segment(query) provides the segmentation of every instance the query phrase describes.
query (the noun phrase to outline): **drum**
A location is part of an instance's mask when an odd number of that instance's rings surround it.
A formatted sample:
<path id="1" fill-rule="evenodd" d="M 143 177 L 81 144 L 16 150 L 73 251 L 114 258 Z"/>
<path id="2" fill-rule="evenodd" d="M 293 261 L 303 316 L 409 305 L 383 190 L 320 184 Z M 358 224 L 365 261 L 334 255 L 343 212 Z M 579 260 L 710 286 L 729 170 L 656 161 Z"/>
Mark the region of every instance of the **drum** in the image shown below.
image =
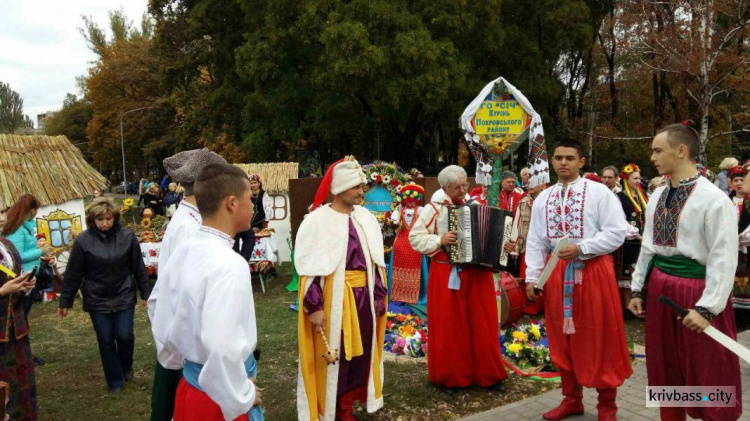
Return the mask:
<path id="1" fill-rule="evenodd" d="M 528 303 L 526 295 L 525 284 L 523 279 L 512 277 L 510 273 L 506 272 L 499 272 L 494 275 L 496 296 L 497 301 L 499 322 L 501 328 L 504 328 L 519 320 L 524 313 L 524 309 Z"/>

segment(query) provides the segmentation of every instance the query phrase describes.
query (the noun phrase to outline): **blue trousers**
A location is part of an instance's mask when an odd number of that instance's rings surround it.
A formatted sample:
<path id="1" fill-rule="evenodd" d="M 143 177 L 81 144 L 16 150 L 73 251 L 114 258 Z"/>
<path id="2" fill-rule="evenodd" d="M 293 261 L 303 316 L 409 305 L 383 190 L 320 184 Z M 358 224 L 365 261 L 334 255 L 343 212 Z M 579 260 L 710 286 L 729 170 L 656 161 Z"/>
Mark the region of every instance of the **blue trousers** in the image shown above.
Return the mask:
<path id="1" fill-rule="evenodd" d="M 98 346 L 107 383 L 110 389 L 123 387 L 125 373 L 132 371 L 133 358 L 135 338 L 134 333 L 134 307 L 113 313 L 90 313 L 90 315 L 97 338 Z"/>

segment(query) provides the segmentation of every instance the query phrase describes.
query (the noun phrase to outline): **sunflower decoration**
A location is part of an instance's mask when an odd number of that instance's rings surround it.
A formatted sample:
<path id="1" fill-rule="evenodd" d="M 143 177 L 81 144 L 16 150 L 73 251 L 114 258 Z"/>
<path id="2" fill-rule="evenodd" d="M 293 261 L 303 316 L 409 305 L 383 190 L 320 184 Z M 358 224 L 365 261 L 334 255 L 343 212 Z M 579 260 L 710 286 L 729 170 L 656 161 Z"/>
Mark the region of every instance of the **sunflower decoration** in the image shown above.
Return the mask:
<path id="1" fill-rule="evenodd" d="M 152 226 L 152 222 L 151 219 L 147 218 L 144 218 L 141 222 L 141 227 L 145 228 L 143 229 L 148 229 Z"/>
<path id="2" fill-rule="evenodd" d="M 627 180 L 630 175 L 634 172 L 640 172 L 640 169 L 637 164 L 633 163 L 631 163 L 626 166 L 623 169 L 620 174 L 620 178 L 624 180 Z"/>
<path id="3" fill-rule="evenodd" d="M 124 214 L 131 208 L 124 206 L 120 209 L 121 214 Z"/>
<path id="4" fill-rule="evenodd" d="M 135 203 L 134 199 L 130 198 L 128 198 L 123 201 L 123 205 L 128 208 L 132 207 Z"/>

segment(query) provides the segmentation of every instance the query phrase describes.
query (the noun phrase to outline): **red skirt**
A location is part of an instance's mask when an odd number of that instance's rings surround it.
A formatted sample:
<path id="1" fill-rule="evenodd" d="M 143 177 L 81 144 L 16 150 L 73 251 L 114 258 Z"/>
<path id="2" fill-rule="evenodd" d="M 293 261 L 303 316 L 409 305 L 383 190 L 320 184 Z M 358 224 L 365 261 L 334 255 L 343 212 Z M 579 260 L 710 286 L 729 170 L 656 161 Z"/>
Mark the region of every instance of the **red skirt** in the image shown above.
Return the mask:
<path id="1" fill-rule="evenodd" d="M 219 406 L 204 392 L 195 388 L 188 383 L 182 378 L 178 386 L 175 401 L 173 421 L 222 421 L 225 419 Z M 247 413 L 235 418 L 235 421 L 248 421 Z"/>
<path id="2" fill-rule="evenodd" d="M 666 274 L 655 268 L 650 275 L 648 291 L 650 299 L 646 302 L 646 345 L 648 384 L 654 386 L 735 386 L 736 407 L 694 407 L 686 408 L 687 412 L 692 418 L 708 420 L 737 420 L 742 413 L 740 366 L 738 356 L 704 334 L 694 332 L 684 327 L 671 308 L 658 302 L 655 298 L 663 294 L 685 308 L 692 309 L 701 297 L 705 286 L 705 280 L 682 278 Z M 737 338 L 734 313 L 730 298 L 724 311 L 715 317 L 711 325 L 733 339 Z"/>
<path id="3" fill-rule="evenodd" d="M 579 385 L 591 388 L 614 388 L 620 386 L 632 373 L 617 282 L 615 277 L 612 258 L 607 255 L 584 261 L 585 266 L 582 275 L 582 283 L 574 286 L 573 299 L 573 319 L 576 333 L 569 335 L 563 334 L 563 287 L 564 273 L 568 262 L 561 259 L 544 287 L 544 302 L 548 337 L 552 362 L 561 370 L 573 372 Z"/>
<path id="4" fill-rule="evenodd" d="M 428 370 L 430 382 L 443 387 L 467 387 L 474 384 L 484 387 L 491 386 L 507 378 L 508 374 L 504 366 L 499 345 L 499 324 L 492 272 L 473 268 L 466 268 L 460 273 L 461 285 L 459 290 L 448 289 L 448 282 L 452 265 L 443 263 L 449 259 L 443 252 L 433 258 L 430 267 L 428 285 Z"/>

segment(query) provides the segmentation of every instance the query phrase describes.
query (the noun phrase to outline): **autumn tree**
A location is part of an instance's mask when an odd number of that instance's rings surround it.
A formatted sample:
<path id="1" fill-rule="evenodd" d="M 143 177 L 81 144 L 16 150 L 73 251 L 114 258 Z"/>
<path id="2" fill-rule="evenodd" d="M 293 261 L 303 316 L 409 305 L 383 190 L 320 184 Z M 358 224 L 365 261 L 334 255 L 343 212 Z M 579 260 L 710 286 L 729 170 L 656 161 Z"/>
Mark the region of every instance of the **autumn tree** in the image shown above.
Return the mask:
<path id="1" fill-rule="evenodd" d="M 33 122 L 23 111 L 23 100 L 18 93 L 13 90 L 8 83 L 0 82 L 0 133 L 7 133 L 12 134 L 17 130 L 23 128 L 33 128 Z"/>
<path id="2" fill-rule="evenodd" d="M 64 135 L 74 144 L 81 144 L 86 142 L 86 128 L 92 117 L 92 108 L 90 102 L 84 98 L 79 98 L 75 95 L 68 93 L 63 103 L 62 108 L 46 120 L 44 129 L 46 135 Z"/>
<path id="3" fill-rule="evenodd" d="M 104 31 L 89 20 L 84 19 L 86 37 L 92 50 L 99 55 L 85 80 L 87 101 L 91 104 L 92 116 L 86 128 L 86 135 L 90 143 L 90 153 L 98 168 L 117 170 L 121 169 L 120 134 L 120 120 L 127 111 L 144 107 L 147 109 L 126 116 L 122 124 L 125 143 L 125 154 L 129 170 L 146 171 L 150 165 L 160 167 L 161 160 L 171 152 L 170 145 L 174 123 L 175 112 L 168 99 L 163 93 L 159 70 L 160 58 L 153 53 L 150 24 L 141 24 L 141 30 L 136 30 L 121 12 L 110 13 L 110 26 L 114 35 L 112 39 L 103 38 Z"/>
<path id="4" fill-rule="evenodd" d="M 750 2 L 739 0 L 658 1 L 640 0 L 639 4 L 645 19 L 636 29 L 641 42 L 641 47 L 645 57 L 650 57 L 643 62 L 656 71 L 665 74 L 674 74 L 685 79 L 685 90 L 695 105 L 700 121 L 700 132 L 701 144 L 699 160 L 706 163 L 706 150 L 710 137 L 711 114 L 718 99 L 729 94 L 728 87 L 732 78 L 747 73 L 750 56 L 744 43 L 747 26 L 750 22 Z"/>

